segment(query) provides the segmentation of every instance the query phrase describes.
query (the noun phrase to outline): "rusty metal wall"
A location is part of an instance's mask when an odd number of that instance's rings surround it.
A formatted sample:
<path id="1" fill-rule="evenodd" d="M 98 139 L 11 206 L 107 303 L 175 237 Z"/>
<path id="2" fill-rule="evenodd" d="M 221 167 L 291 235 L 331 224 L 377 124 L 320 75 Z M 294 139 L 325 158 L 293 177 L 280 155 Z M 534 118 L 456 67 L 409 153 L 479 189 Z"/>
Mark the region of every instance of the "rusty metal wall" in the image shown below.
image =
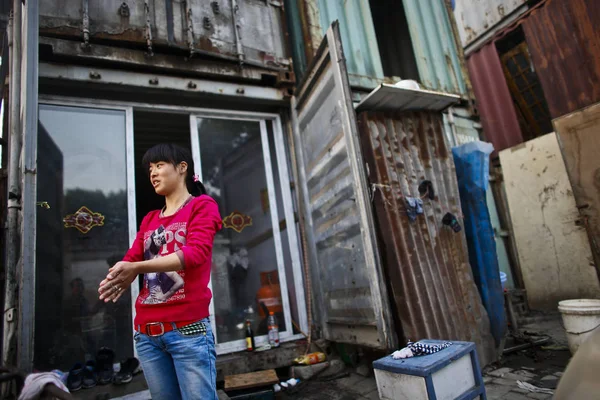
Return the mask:
<path id="1" fill-rule="evenodd" d="M 600 5 L 598 0 L 549 0 L 545 5 L 534 12 L 522 23 L 531 56 L 544 91 L 552 118 L 557 118 L 600 101 L 600 35 L 597 30 L 600 25 Z"/>
<path id="2" fill-rule="evenodd" d="M 40 35 L 45 36 L 71 38 L 79 38 L 85 45 L 102 42 L 123 47 L 134 45 L 145 47 L 151 54 L 159 47 L 179 49 L 194 54 L 214 55 L 269 67 L 289 67 L 290 63 L 286 40 L 286 29 L 283 1 L 245 0 L 108 0 L 99 1 L 81 0 L 47 0 L 40 3 Z"/>
<path id="3" fill-rule="evenodd" d="M 495 359 L 494 343 L 490 331 L 489 320 L 474 283 L 468 257 L 464 232 L 457 233 L 442 224 L 442 218 L 448 211 L 463 220 L 453 160 L 444 132 L 442 114 L 419 112 L 398 114 L 365 112 L 358 115 L 363 155 L 367 163 L 383 250 L 385 268 L 397 315 L 406 339 L 432 338 L 474 341 L 477 345 L 479 354 L 484 364 Z M 424 215 L 419 216 L 415 222 L 409 221 L 404 203 L 407 197 L 419 197 L 418 186 L 424 180 L 432 181 L 435 194 L 435 200 L 424 200 Z"/>
<path id="4" fill-rule="evenodd" d="M 500 151 L 514 146 L 523 142 L 523 137 L 512 98 L 504 74 L 494 41 L 486 45 L 479 51 L 470 56 L 467 63 L 476 100 L 476 105 L 480 115 L 485 139 L 493 144 L 495 149 L 495 154 Z"/>

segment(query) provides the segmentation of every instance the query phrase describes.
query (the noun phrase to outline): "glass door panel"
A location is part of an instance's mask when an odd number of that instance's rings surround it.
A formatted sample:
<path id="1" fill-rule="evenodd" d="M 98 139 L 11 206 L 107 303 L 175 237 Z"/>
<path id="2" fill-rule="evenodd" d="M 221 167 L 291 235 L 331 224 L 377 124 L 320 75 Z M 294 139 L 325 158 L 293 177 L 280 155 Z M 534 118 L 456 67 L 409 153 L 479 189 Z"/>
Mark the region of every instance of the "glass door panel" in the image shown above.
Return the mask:
<path id="1" fill-rule="evenodd" d="M 131 294 L 127 293 L 116 303 L 104 303 L 98 300 L 98 284 L 106 276 L 108 268 L 123 257 L 129 246 L 126 119 L 126 111 L 50 105 L 39 105 L 38 159 L 37 226 L 35 344 L 35 367 L 41 370 L 60 369 L 69 370 L 74 363 L 94 359 L 100 347 L 107 347 L 115 351 L 117 361 L 133 356 Z"/>
<path id="2" fill-rule="evenodd" d="M 291 330 L 288 294 L 277 208 L 269 205 L 277 204 L 270 156 L 268 139 L 264 121 L 253 121 L 192 116 L 192 141 L 196 165 L 201 166 L 201 175 L 209 195 L 217 201 L 224 221 L 224 228 L 217 235 L 213 252 L 212 286 L 214 315 L 213 319 L 218 344 L 229 343 L 229 350 L 242 350 L 245 336 L 244 320 L 251 319 L 258 346 L 266 341 L 268 312 L 273 311 L 277 317 L 281 335 Z"/>

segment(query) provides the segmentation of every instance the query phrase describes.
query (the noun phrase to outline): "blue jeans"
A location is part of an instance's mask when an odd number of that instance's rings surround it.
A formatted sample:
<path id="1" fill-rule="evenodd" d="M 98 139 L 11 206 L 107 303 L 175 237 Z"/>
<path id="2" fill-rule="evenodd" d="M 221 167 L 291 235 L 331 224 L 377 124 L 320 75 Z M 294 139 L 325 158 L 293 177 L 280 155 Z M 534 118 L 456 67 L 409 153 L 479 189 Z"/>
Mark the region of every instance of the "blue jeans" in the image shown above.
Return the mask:
<path id="1" fill-rule="evenodd" d="M 153 400 L 187 400 L 198 399 L 217 400 L 216 385 L 216 355 L 214 339 L 209 319 L 202 320 L 206 328 L 206 334 L 184 335 L 176 329 L 160 336 L 152 337 L 136 332 L 134 338 L 138 355 L 142 365 L 144 374 Z"/>

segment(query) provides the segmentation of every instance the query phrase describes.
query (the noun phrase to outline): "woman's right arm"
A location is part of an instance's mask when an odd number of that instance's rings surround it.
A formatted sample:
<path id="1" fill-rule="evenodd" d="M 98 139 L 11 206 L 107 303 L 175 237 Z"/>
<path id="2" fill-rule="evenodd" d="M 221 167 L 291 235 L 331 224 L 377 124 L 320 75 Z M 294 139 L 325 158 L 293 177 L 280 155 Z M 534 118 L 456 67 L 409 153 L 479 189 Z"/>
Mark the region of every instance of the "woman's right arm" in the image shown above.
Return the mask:
<path id="1" fill-rule="evenodd" d="M 148 216 L 145 216 L 141 224 L 140 228 L 132 245 L 123 258 L 123 261 L 130 262 L 136 262 L 144 260 L 144 234 L 146 230 Z"/>

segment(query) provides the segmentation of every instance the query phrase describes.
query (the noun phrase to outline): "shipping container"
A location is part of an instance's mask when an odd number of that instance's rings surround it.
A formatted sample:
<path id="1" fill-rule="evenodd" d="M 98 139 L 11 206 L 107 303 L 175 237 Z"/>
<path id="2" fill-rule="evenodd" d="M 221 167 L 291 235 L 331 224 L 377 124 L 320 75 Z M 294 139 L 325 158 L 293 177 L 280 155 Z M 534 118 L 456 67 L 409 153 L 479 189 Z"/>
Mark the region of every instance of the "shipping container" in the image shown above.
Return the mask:
<path id="1" fill-rule="evenodd" d="M 524 20 L 523 27 L 534 67 L 538 75 L 553 119 L 594 104 L 600 101 L 600 86 L 596 83 L 600 81 L 600 36 L 597 29 L 600 24 L 600 8 L 596 0 L 572 0 L 567 2 L 559 0 L 549 0 Z"/>
<path id="2" fill-rule="evenodd" d="M 491 43 L 470 56 L 467 62 L 476 98 L 476 106 L 480 115 L 483 128 L 483 138 L 494 145 L 495 152 L 493 158 L 500 151 L 514 146 L 523 142 L 523 137 L 512 98 L 502 68 L 495 43 Z"/>
<path id="3" fill-rule="evenodd" d="M 451 17 L 443 1 L 431 0 L 422 1 L 412 0 L 404 0 L 400 2 L 381 2 L 373 0 L 352 0 L 348 1 L 336 0 L 303 0 L 306 8 L 311 11 L 307 15 L 309 26 L 320 25 L 321 31 L 311 29 L 306 34 L 312 43 L 318 43 L 331 23 L 338 20 L 348 64 L 350 83 L 353 88 L 372 89 L 382 82 L 393 82 L 403 79 L 414 79 L 421 83 L 424 88 L 468 96 L 463 65 L 452 25 Z"/>
<path id="4" fill-rule="evenodd" d="M 204 55 L 267 67 L 286 68 L 290 64 L 286 41 L 285 20 L 282 1 L 243 0 L 196 1 L 192 0 L 108 0 L 100 2 L 85 0 L 51 0 L 40 3 L 40 35 L 73 39 L 78 38 L 85 47 L 103 42 L 116 46 L 133 46 L 146 49 L 148 53 L 179 50 L 189 57 Z"/>
<path id="5" fill-rule="evenodd" d="M 479 39 L 486 36 L 491 36 L 501 28 L 501 24 L 509 21 L 513 21 L 527 10 L 527 0 L 461 0 L 455 2 L 454 13 L 461 41 L 463 47 L 467 48 L 471 47 Z"/>

